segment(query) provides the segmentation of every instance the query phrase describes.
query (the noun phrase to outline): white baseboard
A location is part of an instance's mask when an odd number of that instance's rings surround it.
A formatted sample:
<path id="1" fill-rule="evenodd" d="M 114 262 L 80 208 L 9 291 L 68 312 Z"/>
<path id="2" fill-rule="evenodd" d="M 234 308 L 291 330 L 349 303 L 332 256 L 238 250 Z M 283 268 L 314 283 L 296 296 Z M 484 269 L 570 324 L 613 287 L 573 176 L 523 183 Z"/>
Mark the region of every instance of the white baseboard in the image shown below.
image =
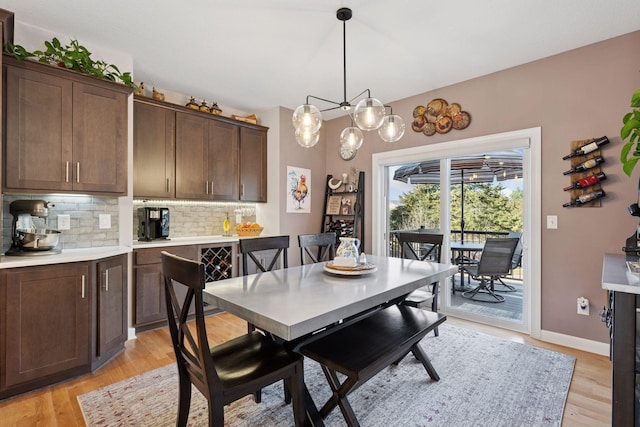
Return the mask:
<path id="1" fill-rule="evenodd" d="M 135 328 L 128 328 L 128 335 L 127 340 L 136 339 L 136 337 Z"/>
<path id="2" fill-rule="evenodd" d="M 609 348 L 610 347 L 609 343 L 604 343 L 600 342 L 558 333 L 544 330 L 541 331 L 540 339 L 543 341 L 572 348 L 597 354 L 605 356 L 609 356 L 610 353 Z"/>

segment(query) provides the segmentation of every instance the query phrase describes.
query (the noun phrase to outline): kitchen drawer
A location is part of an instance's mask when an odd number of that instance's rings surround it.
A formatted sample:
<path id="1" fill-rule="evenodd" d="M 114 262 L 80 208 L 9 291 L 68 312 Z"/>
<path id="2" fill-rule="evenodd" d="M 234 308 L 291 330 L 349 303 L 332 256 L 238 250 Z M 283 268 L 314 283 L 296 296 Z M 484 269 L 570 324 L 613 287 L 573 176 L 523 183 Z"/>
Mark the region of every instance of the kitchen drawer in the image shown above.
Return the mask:
<path id="1" fill-rule="evenodd" d="M 187 246 L 172 246 L 143 249 L 138 249 L 134 250 L 134 265 L 139 265 L 156 264 L 161 263 L 161 252 L 166 251 L 172 254 L 193 260 L 195 260 L 197 256 L 197 247 L 194 245 L 189 245 Z"/>

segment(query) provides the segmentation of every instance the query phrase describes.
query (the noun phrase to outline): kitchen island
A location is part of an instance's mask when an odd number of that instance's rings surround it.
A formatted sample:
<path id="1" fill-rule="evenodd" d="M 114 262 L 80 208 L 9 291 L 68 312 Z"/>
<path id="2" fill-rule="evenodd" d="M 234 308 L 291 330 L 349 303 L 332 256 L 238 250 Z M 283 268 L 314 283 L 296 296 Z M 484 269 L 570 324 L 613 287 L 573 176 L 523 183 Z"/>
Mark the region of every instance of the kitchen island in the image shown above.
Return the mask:
<path id="1" fill-rule="evenodd" d="M 638 415 L 640 411 L 636 394 L 639 386 L 636 379 L 638 372 L 636 368 L 636 355 L 638 343 L 637 330 L 638 317 L 636 300 L 640 292 L 640 277 L 629 272 L 626 263 L 626 257 L 622 254 L 605 254 L 603 262 L 602 287 L 609 292 L 609 304 L 610 314 L 609 321 L 611 345 L 610 354 L 612 365 L 612 426 L 624 426 L 639 425 Z"/>

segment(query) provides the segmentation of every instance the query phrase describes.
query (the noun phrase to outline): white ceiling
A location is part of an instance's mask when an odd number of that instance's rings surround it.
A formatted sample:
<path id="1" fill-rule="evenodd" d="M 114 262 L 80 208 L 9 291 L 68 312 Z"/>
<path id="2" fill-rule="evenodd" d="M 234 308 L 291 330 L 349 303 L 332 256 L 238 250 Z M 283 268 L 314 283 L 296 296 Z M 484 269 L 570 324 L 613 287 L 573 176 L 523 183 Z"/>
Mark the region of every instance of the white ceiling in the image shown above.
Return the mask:
<path id="1" fill-rule="evenodd" d="M 160 0 L 122 0 L 100 1 L 74 0 L 3 0 L 1 7 L 14 12 L 16 20 L 76 39 L 88 46 L 94 44 L 129 54 L 134 58 L 134 77 L 149 89 L 153 86 L 217 102 L 220 106 L 247 112 L 258 112 L 280 106 L 295 109 L 309 94 L 336 101 L 343 101 L 343 69 L 342 24 L 336 17 L 337 8 L 346 7 L 353 9 L 353 18 L 346 23 L 347 81 L 347 100 L 369 87 L 373 96 L 387 103 L 640 29 L 640 0 L 458 0 L 454 2 L 422 0 L 197 0 L 180 1 Z M 327 104 L 316 103 L 321 108 L 331 107 Z"/>

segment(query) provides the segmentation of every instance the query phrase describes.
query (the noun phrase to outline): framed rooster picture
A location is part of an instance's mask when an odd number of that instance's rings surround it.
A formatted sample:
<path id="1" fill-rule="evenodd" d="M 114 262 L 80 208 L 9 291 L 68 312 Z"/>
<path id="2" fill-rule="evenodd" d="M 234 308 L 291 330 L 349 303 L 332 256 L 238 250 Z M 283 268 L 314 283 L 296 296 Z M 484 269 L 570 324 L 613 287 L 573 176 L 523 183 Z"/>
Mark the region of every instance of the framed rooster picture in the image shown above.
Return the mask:
<path id="1" fill-rule="evenodd" d="M 286 191 L 287 209 L 287 213 L 310 213 L 311 209 L 311 173 L 310 169 L 301 168 L 297 167 L 287 166 L 287 187 Z"/>

